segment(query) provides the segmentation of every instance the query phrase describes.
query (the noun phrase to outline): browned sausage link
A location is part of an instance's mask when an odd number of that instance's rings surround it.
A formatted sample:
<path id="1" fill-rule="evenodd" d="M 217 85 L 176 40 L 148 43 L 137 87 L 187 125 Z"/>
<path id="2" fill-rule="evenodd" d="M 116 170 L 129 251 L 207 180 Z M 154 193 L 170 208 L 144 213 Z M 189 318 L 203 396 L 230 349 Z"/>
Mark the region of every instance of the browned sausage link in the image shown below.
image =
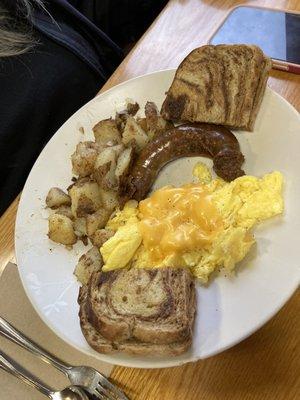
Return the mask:
<path id="1" fill-rule="evenodd" d="M 130 173 L 120 185 L 120 195 L 122 203 L 131 198 L 139 201 L 145 198 L 151 188 L 160 169 L 169 162 L 178 158 L 188 156 L 205 156 L 213 159 L 215 172 L 226 181 L 230 181 L 245 173 L 241 168 L 244 158 L 240 150 L 239 144 L 235 136 L 226 127 L 210 124 L 185 124 L 165 132 L 147 145 L 142 151 L 136 160 Z"/>

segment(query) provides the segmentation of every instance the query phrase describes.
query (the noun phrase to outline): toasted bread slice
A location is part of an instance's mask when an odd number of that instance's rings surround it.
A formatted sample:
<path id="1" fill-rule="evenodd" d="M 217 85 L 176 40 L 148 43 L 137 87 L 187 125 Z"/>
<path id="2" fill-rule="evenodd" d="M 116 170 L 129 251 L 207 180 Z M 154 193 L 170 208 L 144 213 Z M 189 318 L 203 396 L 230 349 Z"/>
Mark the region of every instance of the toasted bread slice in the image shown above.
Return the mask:
<path id="1" fill-rule="evenodd" d="M 97 331 L 108 340 L 120 342 L 131 340 L 160 344 L 166 344 L 189 339 L 192 335 L 192 330 L 195 308 L 195 291 L 193 279 L 186 269 L 165 268 L 159 269 L 133 269 L 127 270 L 121 270 L 104 273 L 102 272 L 93 274 L 88 286 L 87 310 L 90 321 Z"/>
<path id="2" fill-rule="evenodd" d="M 89 345 L 97 351 L 101 353 L 109 353 L 120 352 L 134 355 L 171 356 L 179 355 L 187 351 L 190 347 L 193 339 L 190 337 L 180 342 L 176 342 L 168 344 L 155 344 L 142 342 L 132 339 L 121 343 L 109 341 L 100 334 L 89 321 L 87 309 L 88 290 L 87 286 L 82 286 L 80 289 L 78 301 L 80 305 L 80 309 L 79 313 L 81 329 Z"/>
<path id="3" fill-rule="evenodd" d="M 207 45 L 192 51 L 182 62 L 176 72 L 175 77 L 164 101 L 161 112 L 162 116 L 168 120 L 196 122 L 204 122 L 225 125 L 235 128 L 248 129 L 252 127 L 255 119 L 252 115 L 256 112 L 262 98 L 270 64 L 262 52 L 257 46 L 243 45 L 221 45 L 215 46 Z"/>

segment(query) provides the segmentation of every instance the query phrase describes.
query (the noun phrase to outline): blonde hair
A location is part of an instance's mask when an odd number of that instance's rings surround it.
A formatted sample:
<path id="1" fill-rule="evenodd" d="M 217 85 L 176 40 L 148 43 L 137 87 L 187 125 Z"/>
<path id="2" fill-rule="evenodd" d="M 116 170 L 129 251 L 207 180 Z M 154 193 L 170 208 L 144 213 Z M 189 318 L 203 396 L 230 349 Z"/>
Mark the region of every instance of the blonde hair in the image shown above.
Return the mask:
<path id="1" fill-rule="evenodd" d="M 32 15 L 32 8 L 34 4 L 44 8 L 42 0 L 16 0 L 13 12 L 7 8 L 5 6 L 1 0 L 0 5 L 0 57 L 7 57 L 16 56 L 24 53 L 31 49 L 31 48 L 38 42 L 34 39 L 30 22 Z"/>

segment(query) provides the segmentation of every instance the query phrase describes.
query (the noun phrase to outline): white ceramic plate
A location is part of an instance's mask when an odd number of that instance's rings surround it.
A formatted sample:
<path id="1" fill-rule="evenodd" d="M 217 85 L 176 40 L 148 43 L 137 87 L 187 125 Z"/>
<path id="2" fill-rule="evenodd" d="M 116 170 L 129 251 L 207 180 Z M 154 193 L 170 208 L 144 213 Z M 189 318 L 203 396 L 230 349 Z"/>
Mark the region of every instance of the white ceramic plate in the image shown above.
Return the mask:
<path id="1" fill-rule="evenodd" d="M 174 71 L 161 71 L 125 82 L 98 96 L 83 107 L 60 128 L 44 149 L 35 164 L 25 185 L 18 210 L 16 229 L 16 253 L 20 273 L 26 292 L 38 314 L 57 335 L 78 349 L 92 356 L 111 363 L 133 367 L 169 367 L 212 356 L 230 347 L 244 339 L 268 321 L 286 302 L 299 284 L 300 180 L 300 160 L 298 155 L 300 146 L 300 120 L 297 111 L 286 101 L 270 89 L 266 91 L 253 133 L 236 133 L 246 160 L 244 168 L 247 173 L 259 176 L 274 170 L 280 170 L 284 175 L 286 180 L 284 193 L 286 209 L 284 215 L 263 223 L 256 231 L 257 245 L 241 264 L 235 277 L 229 278 L 219 276 L 207 287 L 197 287 L 197 312 L 192 349 L 184 355 L 173 358 L 156 358 L 134 357 L 119 354 L 103 355 L 92 350 L 85 341 L 79 326 L 77 298 L 79 286 L 72 273 L 78 257 L 87 250 L 79 242 L 71 252 L 47 239 L 47 212 L 44 208 L 44 200 L 50 187 L 57 186 L 65 189 L 71 181 L 71 166 L 70 157 L 78 142 L 92 138 L 91 127 L 101 119 L 109 117 L 125 106 L 126 98 L 134 99 L 143 107 L 147 100 L 155 101 L 159 107 L 174 75 Z M 197 162 L 197 158 L 185 158 L 171 163 L 161 172 L 155 184 L 156 188 L 166 184 L 178 185 L 192 181 L 192 166 Z M 84 135 L 79 130 L 80 126 L 84 127 Z M 210 159 L 201 159 L 211 165 Z"/>

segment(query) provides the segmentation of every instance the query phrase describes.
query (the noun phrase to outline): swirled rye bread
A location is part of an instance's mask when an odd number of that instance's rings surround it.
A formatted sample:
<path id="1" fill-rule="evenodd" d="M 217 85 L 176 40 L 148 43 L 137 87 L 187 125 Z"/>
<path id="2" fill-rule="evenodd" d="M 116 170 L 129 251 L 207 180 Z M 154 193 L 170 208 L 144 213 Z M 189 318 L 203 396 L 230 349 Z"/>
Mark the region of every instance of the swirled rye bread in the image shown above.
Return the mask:
<path id="1" fill-rule="evenodd" d="M 189 272 L 185 269 L 166 268 L 156 269 L 133 269 L 128 270 L 124 269 L 104 273 L 99 271 L 93 274 L 87 286 L 83 286 L 80 290 L 78 301 L 80 305 L 80 322 L 82 331 L 88 343 L 99 352 L 108 353 L 114 351 L 145 355 L 178 355 L 188 350 L 192 341 L 192 333 L 196 303 L 194 281 Z"/>
<path id="2" fill-rule="evenodd" d="M 252 45 L 206 45 L 194 50 L 182 61 L 177 70 L 173 81 L 162 107 L 161 114 L 166 120 L 197 122 L 203 122 L 224 125 L 238 129 L 253 130 L 254 124 L 264 93 L 269 71 L 272 65 L 270 59 L 265 56 L 259 47 Z"/>

